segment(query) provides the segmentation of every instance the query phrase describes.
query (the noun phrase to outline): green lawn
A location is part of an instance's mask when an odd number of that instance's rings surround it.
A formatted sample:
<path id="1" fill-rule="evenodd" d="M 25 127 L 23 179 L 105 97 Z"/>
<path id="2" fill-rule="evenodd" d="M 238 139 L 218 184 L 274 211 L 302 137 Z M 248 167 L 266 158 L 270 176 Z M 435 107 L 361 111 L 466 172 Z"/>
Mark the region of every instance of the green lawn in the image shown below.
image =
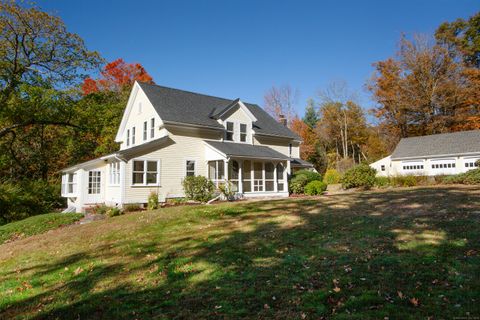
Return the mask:
<path id="1" fill-rule="evenodd" d="M 319 319 L 451 319 L 458 317 L 477 319 L 480 315 L 480 188 L 451 186 L 416 188 L 275 201 L 234 203 L 211 206 L 185 206 L 131 214 L 83 225 L 75 225 L 0 246 L 0 319 L 28 318 L 33 319 L 230 319 L 234 318 Z"/>
<path id="2" fill-rule="evenodd" d="M 25 237 L 43 233 L 49 230 L 57 228 L 61 226 L 70 224 L 80 219 L 84 215 L 80 214 L 74 214 L 50 213 L 35 216 L 19 221 L 0 226 L 0 244 L 10 241 Z"/>

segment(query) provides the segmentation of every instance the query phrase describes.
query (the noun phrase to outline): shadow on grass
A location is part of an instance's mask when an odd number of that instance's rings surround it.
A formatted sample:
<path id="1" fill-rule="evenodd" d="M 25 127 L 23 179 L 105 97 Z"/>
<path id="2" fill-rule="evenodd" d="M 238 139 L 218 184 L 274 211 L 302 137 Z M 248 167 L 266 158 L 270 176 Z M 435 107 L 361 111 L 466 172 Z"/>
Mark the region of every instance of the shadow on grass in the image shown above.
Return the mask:
<path id="1" fill-rule="evenodd" d="M 22 295 L 10 302 L 0 314 L 0 318 L 29 317 L 35 319 L 53 318 L 90 319 L 145 319 L 263 318 L 287 319 L 300 318 L 377 319 L 387 317 L 407 319 L 425 318 L 430 316 L 449 318 L 468 314 L 480 316 L 479 294 L 480 191 L 444 187 L 372 192 L 314 198 L 246 203 L 236 205 L 191 208 L 193 226 L 186 226 L 183 233 L 153 224 L 144 238 L 126 239 L 35 266 L 35 268 L 1 276 L 7 279 L 27 271 L 31 272 L 32 285 L 40 288 L 36 294 Z M 70 276 L 73 270 L 80 271 L 74 276 Z"/>

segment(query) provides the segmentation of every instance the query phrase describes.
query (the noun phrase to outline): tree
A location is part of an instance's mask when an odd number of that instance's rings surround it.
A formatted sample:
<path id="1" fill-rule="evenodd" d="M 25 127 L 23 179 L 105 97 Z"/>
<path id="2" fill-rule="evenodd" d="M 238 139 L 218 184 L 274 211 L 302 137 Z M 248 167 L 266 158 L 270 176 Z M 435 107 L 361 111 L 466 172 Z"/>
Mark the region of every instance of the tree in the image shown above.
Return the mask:
<path id="1" fill-rule="evenodd" d="M 314 100 L 310 98 L 307 102 L 307 106 L 305 110 L 305 114 L 303 118 L 303 122 L 305 122 L 310 128 L 314 128 L 315 127 L 317 122 L 318 122 L 318 117 L 317 113 L 315 109 L 315 104 Z"/>
<path id="2" fill-rule="evenodd" d="M 472 80 L 478 79 L 478 75 L 453 58 L 447 48 L 437 44 L 431 44 L 427 38 L 417 36 L 411 41 L 402 36 L 397 59 L 392 58 L 374 64 L 377 71 L 368 86 L 378 105 L 374 110 L 374 115 L 379 118 L 382 129 L 389 133 L 394 141 L 398 141 L 402 137 L 414 135 L 423 135 L 454 131 L 463 123 L 467 128 L 475 124 L 471 119 L 479 114 L 479 100 L 471 99 L 478 88 L 478 83 Z"/>
<path id="3" fill-rule="evenodd" d="M 287 124 L 289 125 L 293 119 L 295 114 L 295 105 L 297 100 L 298 92 L 290 87 L 290 85 L 286 85 L 279 87 L 274 86 L 268 90 L 264 96 L 264 109 L 271 115 L 275 118 L 280 121 L 283 116 L 286 120 Z"/>
<path id="4" fill-rule="evenodd" d="M 152 76 L 150 76 L 142 65 L 138 63 L 127 63 L 122 59 L 120 58 L 107 64 L 101 72 L 101 76 L 99 79 L 95 80 L 91 78 L 86 78 L 83 83 L 82 88 L 83 94 L 85 95 L 96 92 L 103 91 L 119 92 L 131 89 L 135 81 L 145 82 L 154 84 Z"/>
<path id="5" fill-rule="evenodd" d="M 0 148 L 2 156 L 0 158 L 0 172 L 2 176 L 17 179 L 28 177 L 30 179 L 40 178 L 45 179 L 52 173 L 59 169 L 56 165 L 62 151 L 63 137 L 58 135 L 57 130 L 79 128 L 79 124 L 75 122 L 73 110 L 77 97 L 73 87 L 80 82 L 86 73 L 98 67 L 102 61 L 97 52 L 88 51 L 79 35 L 68 32 L 61 19 L 44 12 L 36 7 L 23 7 L 12 1 L 0 2 L 0 26 L 1 30 L 0 41 Z"/>
<path id="6" fill-rule="evenodd" d="M 312 128 L 307 125 L 304 121 L 297 117 L 295 117 L 291 122 L 291 127 L 290 125 L 291 130 L 301 137 L 302 143 L 300 146 L 300 157 L 303 159 L 308 160 L 315 154 L 316 148 L 316 136 Z"/>
<path id="7" fill-rule="evenodd" d="M 435 33 L 435 38 L 438 44 L 447 48 L 453 56 L 459 55 L 467 65 L 480 68 L 480 12 L 478 12 L 467 20 L 460 18 L 452 22 L 446 22 L 441 24 L 437 29 Z"/>

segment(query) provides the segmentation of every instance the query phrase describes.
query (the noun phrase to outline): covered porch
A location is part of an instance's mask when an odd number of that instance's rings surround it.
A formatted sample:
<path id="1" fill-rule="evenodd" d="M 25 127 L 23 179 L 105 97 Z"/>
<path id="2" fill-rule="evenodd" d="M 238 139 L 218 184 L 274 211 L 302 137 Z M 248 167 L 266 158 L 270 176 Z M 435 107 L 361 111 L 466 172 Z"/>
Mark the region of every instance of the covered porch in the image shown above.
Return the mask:
<path id="1" fill-rule="evenodd" d="M 206 145 L 208 177 L 217 187 L 221 184 L 229 181 L 234 192 L 238 195 L 245 197 L 266 197 L 275 196 L 288 197 L 288 173 L 290 169 L 290 163 L 288 157 L 266 146 L 256 146 L 245 144 L 207 141 Z"/>

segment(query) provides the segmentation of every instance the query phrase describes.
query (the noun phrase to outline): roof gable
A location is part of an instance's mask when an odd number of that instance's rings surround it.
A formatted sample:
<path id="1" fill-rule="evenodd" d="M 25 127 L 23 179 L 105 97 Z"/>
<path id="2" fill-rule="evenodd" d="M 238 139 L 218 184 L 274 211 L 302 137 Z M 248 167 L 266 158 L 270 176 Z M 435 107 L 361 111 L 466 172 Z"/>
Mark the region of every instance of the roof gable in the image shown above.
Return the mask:
<path id="1" fill-rule="evenodd" d="M 480 153 L 480 130 L 471 130 L 473 131 L 468 131 L 448 133 L 424 136 L 405 138 L 401 139 L 391 156 L 392 159 L 411 158 L 416 158 L 434 156 L 443 156 L 459 154 Z"/>
<path id="2" fill-rule="evenodd" d="M 260 107 L 255 104 L 244 103 L 240 101 L 226 99 L 155 85 L 143 83 L 137 83 L 141 88 L 148 98 L 164 123 L 195 125 L 223 130 L 224 128 L 215 117 L 222 113 L 226 110 L 235 107 L 237 103 L 244 106 L 245 111 L 250 113 L 257 120 L 254 122 L 253 129 L 256 134 L 269 135 L 299 140 L 301 139 L 294 133 L 274 119 Z"/>

